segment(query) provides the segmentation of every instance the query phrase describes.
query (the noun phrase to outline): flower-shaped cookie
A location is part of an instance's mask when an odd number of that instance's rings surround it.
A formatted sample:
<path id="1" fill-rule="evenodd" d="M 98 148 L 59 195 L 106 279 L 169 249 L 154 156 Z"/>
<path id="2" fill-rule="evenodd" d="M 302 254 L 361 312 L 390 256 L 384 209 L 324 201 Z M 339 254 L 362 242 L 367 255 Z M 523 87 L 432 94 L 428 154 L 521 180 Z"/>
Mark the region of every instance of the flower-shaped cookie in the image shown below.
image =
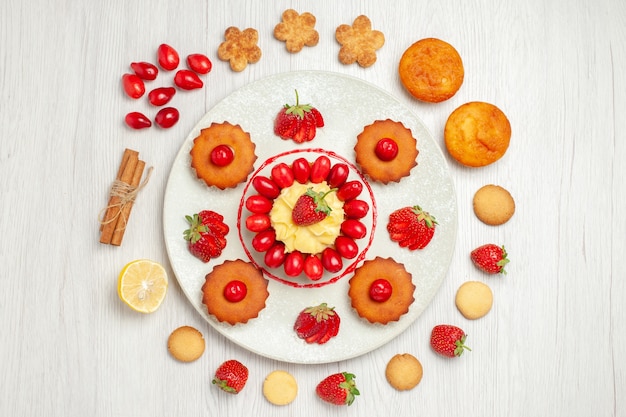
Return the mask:
<path id="1" fill-rule="evenodd" d="M 382 47 L 385 41 L 384 36 L 382 32 L 371 29 L 371 20 L 366 16 L 360 15 L 354 21 L 352 26 L 344 24 L 337 27 L 335 35 L 336 39 L 342 47 L 340 48 L 339 57 L 340 62 L 347 65 L 356 62 L 362 67 L 368 67 L 374 64 L 377 58 L 376 51 Z"/>
<path id="2" fill-rule="evenodd" d="M 282 15 L 282 22 L 276 25 L 274 29 L 274 36 L 277 40 L 286 42 L 286 49 L 291 53 L 296 53 L 302 50 L 304 46 L 316 46 L 319 40 L 319 34 L 314 28 L 316 21 L 315 16 L 310 13 L 306 12 L 298 14 L 294 9 L 286 9 Z"/>
<path id="3" fill-rule="evenodd" d="M 238 72 L 243 71 L 246 67 L 248 63 L 255 63 L 259 61 L 261 57 L 261 49 L 257 46 L 258 38 L 258 33 L 255 29 L 249 28 L 242 31 L 235 27 L 229 27 L 225 32 L 225 41 L 221 43 L 218 49 L 218 56 L 220 60 L 229 61 L 232 70 Z"/>

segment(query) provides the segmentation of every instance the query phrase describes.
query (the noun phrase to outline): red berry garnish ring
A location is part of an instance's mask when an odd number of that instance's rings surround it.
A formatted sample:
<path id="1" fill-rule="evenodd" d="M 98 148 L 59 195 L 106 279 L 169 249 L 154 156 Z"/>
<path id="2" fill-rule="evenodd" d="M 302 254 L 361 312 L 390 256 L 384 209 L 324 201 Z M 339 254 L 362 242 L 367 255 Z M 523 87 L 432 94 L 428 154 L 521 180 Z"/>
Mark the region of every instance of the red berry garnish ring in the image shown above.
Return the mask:
<path id="1" fill-rule="evenodd" d="M 237 224 L 240 240 L 249 259 L 269 277 L 289 286 L 315 288 L 333 283 L 352 272 L 364 258 L 373 241 L 377 215 L 377 207 L 371 187 L 363 175 L 354 164 L 334 152 L 321 149 L 298 149 L 279 154 L 268 159 L 255 171 L 246 184 L 239 206 Z"/>

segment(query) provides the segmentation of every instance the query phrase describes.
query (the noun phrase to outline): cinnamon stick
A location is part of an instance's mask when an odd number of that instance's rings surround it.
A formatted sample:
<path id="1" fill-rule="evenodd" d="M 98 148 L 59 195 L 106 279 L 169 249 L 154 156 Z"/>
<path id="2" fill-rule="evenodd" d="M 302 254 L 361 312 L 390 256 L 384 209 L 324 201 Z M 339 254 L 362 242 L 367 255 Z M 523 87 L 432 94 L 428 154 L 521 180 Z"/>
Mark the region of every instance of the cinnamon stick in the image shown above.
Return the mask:
<path id="1" fill-rule="evenodd" d="M 115 181 L 120 181 L 122 177 L 122 173 L 123 173 L 127 163 L 131 156 L 131 155 L 136 154 L 139 158 L 139 152 L 128 149 L 124 149 L 124 153 L 122 156 L 122 162 L 117 170 L 117 174 L 115 177 Z M 114 210 L 111 206 L 111 199 L 109 196 L 109 203 L 107 206 L 107 212 L 104 216 L 105 220 L 109 215 L 109 211 Z M 104 220 L 100 224 L 100 233 L 104 228 Z"/>
<path id="2" fill-rule="evenodd" d="M 126 227 L 134 201 L 132 200 L 122 206 L 119 216 L 117 217 L 116 224 L 110 243 L 116 246 L 120 246 L 126 229 Z M 135 190 L 139 185 L 144 171 L 145 165 L 145 161 L 138 160 L 137 164 L 130 183 L 131 189 Z"/>
<path id="3" fill-rule="evenodd" d="M 136 155 L 138 158 L 138 152 L 130 149 L 126 148 L 123 154 L 122 160 L 118 169 L 116 177 L 116 181 L 120 181 L 124 170 L 128 161 L 132 155 Z M 107 208 L 104 219 L 112 218 L 110 212 L 113 208 L 110 200 L 111 200 L 112 196 L 111 196 L 108 203 Z M 104 228 L 105 221 L 103 220 L 100 225 L 100 229 L 101 233 Z"/>
<path id="4" fill-rule="evenodd" d="M 108 244 L 110 243 L 116 226 L 116 219 L 120 216 L 121 202 L 121 197 L 113 193 L 110 197 L 107 211 L 103 220 L 103 225 L 100 242 Z M 123 156 L 121 165 L 123 165 L 117 172 L 121 171 L 119 181 L 129 186 L 131 182 L 138 162 L 138 152 L 136 151 L 126 149 Z"/>

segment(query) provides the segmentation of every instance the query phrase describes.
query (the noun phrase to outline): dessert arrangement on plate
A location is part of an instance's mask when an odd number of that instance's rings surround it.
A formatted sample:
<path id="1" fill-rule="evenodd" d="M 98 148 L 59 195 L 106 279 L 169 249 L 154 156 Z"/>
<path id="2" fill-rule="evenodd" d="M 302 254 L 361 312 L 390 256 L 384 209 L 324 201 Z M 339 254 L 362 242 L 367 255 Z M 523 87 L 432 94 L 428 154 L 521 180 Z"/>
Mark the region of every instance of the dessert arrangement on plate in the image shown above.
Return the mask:
<path id="1" fill-rule="evenodd" d="M 316 71 L 305 71 L 276 75 L 241 88 L 209 111 L 187 138 L 174 162 L 166 190 L 164 220 L 166 244 L 174 272 L 191 303 L 211 325 L 231 340 L 262 355 L 296 363 L 323 363 L 357 356 L 378 347 L 406 329 L 425 308 L 445 276 L 454 245 L 456 230 L 456 203 L 452 184 L 443 155 L 420 120 L 392 96 L 362 81 L 342 75 Z"/>

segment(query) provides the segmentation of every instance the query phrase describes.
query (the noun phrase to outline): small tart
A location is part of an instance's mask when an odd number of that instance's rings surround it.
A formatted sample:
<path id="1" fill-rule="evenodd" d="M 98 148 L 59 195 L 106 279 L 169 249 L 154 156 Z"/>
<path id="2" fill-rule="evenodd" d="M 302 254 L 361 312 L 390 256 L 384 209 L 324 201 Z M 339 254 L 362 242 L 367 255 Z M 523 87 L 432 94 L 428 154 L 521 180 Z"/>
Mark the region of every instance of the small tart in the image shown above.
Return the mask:
<path id="1" fill-rule="evenodd" d="M 249 320 L 258 317 L 259 312 L 266 307 L 265 302 L 269 295 L 267 290 L 268 282 L 263 276 L 262 272 L 251 263 L 240 260 L 227 260 L 223 264 L 215 266 L 212 272 L 206 275 L 202 290 L 203 295 L 202 302 L 207 308 L 208 313 L 214 316 L 221 322 L 227 322 L 233 325 L 240 323 L 245 323 Z M 234 280 L 241 281 L 246 285 L 246 294 L 244 298 L 236 302 L 228 301 L 224 294 L 225 287 Z"/>
<path id="2" fill-rule="evenodd" d="M 417 165 L 416 159 L 418 155 L 417 141 L 413 136 L 411 130 L 405 127 L 402 123 L 388 119 L 384 120 L 378 120 L 367 126 L 363 130 L 357 137 L 357 143 L 354 149 L 356 153 L 356 161 L 362 170 L 366 174 L 373 180 L 386 184 L 390 182 L 398 182 L 404 177 L 409 175 L 411 169 Z M 376 147 L 379 141 L 385 138 L 392 139 L 398 145 L 398 151 L 396 157 L 388 161 L 381 160 L 376 153 Z"/>
<path id="3" fill-rule="evenodd" d="M 360 317 L 367 319 L 370 323 L 377 323 L 386 324 L 391 321 L 398 321 L 400 317 L 408 312 L 410 306 L 415 300 L 414 296 L 415 286 L 412 281 L 412 275 L 405 268 L 403 264 L 397 262 L 391 258 L 376 257 L 372 260 L 365 261 L 361 267 L 357 268 L 349 283 L 349 296 L 353 307 Z M 385 279 L 390 283 L 392 290 L 391 295 L 385 302 L 375 301 L 370 297 L 370 286 L 378 279 Z"/>
<path id="4" fill-rule="evenodd" d="M 235 187 L 246 179 L 253 170 L 253 165 L 257 158 L 255 151 L 256 145 L 251 141 L 249 133 L 245 132 L 239 125 L 233 125 L 227 122 L 213 123 L 207 128 L 201 129 L 200 135 L 194 139 L 194 143 L 190 152 L 191 158 L 191 165 L 199 179 L 203 180 L 208 186 L 213 186 L 222 189 Z M 218 145 L 227 145 L 233 152 L 233 161 L 224 166 L 220 166 L 212 162 L 211 153 Z"/>

